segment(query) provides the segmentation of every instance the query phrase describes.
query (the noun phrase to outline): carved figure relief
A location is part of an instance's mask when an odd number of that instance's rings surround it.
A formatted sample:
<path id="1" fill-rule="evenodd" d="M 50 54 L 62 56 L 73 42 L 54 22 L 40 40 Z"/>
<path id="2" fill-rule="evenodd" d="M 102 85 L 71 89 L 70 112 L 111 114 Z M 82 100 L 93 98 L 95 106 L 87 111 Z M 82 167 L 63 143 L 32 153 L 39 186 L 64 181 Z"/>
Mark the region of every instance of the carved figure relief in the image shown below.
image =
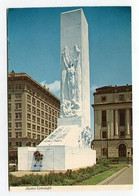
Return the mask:
<path id="1" fill-rule="evenodd" d="M 79 116 L 81 113 L 81 74 L 80 55 L 81 51 L 80 50 L 76 44 L 75 44 L 73 48 L 73 52 L 71 53 L 66 45 L 62 53 L 62 83 L 61 88 L 62 86 L 61 93 L 62 102 L 61 105 L 61 116 Z"/>
<path id="2" fill-rule="evenodd" d="M 90 149 L 92 137 L 91 131 L 89 127 L 85 127 L 82 131 L 80 136 L 79 137 L 78 142 L 79 148 L 84 147 L 89 147 Z"/>

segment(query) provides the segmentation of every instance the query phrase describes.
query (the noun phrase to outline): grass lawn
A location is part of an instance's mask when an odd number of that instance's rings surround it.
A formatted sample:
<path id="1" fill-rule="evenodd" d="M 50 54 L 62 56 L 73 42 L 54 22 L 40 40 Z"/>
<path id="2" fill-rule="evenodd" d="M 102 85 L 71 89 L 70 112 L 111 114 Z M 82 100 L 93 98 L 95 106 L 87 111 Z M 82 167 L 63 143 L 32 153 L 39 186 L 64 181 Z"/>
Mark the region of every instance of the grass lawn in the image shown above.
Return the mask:
<path id="1" fill-rule="evenodd" d="M 77 184 L 75 185 L 95 185 L 99 183 L 109 177 L 115 173 L 119 171 L 125 167 L 125 165 L 119 165 L 117 166 L 116 166 L 113 168 L 109 170 L 104 172 L 92 177 L 89 179 L 84 181 Z"/>

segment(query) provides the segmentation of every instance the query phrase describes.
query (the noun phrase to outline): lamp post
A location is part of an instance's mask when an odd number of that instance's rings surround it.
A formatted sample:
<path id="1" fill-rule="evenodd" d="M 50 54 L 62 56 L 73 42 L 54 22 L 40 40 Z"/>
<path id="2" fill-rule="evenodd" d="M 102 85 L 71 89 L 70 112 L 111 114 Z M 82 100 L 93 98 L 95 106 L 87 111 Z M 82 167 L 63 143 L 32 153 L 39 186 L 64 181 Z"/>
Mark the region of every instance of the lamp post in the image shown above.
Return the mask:
<path id="1" fill-rule="evenodd" d="M 128 165 L 129 163 L 129 156 L 130 152 L 128 152 Z"/>
<path id="2" fill-rule="evenodd" d="M 106 140 L 107 144 L 107 160 L 109 157 L 108 144 L 108 138 L 109 126 L 109 122 L 107 122 L 107 142 Z"/>

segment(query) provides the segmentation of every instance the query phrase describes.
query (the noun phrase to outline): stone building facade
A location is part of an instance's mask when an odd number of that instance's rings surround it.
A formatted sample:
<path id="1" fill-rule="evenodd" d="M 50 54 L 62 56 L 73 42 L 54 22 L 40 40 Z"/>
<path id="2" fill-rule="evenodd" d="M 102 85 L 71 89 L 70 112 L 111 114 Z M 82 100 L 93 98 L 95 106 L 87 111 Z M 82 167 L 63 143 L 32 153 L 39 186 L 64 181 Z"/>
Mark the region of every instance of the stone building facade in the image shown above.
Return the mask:
<path id="1" fill-rule="evenodd" d="M 93 147 L 96 151 L 97 155 L 97 158 L 118 159 L 123 159 L 132 158 L 133 151 L 132 142 L 132 87 L 131 85 L 128 85 L 124 86 L 106 86 L 96 89 L 96 91 L 94 94 L 94 106 L 93 104 L 94 112 L 94 134 Z"/>
<path id="2" fill-rule="evenodd" d="M 17 147 L 22 146 L 35 146 L 39 143 L 50 134 L 53 130 L 57 128 L 57 119 L 60 114 L 60 100 L 51 93 L 46 87 L 41 85 L 30 77 L 30 76 L 25 73 L 19 73 L 11 72 L 8 76 L 8 123 L 9 145 L 9 155 L 10 159 L 15 159 L 17 156 Z"/>

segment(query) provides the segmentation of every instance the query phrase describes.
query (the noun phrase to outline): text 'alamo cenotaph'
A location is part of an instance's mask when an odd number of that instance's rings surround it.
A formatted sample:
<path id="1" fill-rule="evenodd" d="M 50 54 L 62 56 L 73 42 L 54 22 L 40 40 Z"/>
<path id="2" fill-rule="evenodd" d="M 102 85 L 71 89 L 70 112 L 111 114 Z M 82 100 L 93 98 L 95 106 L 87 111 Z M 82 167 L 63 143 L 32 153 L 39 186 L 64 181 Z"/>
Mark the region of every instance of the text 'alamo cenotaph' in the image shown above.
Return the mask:
<path id="1" fill-rule="evenodd" d="M 90 127 L 90 88 L 89 71 L 88 30 L 88 26 L 82 9 L 61 13 L 61 106 L 60 110 L 61 114 L 60 118 L 58 120 L 58 127 L 46 138 L 36 147 L 18 147 L 18 170 L 59 170 L 59 171 L 84 167 L 91 166 L 96 163 L 96 151 L 91 149 L 91 143 L 92 137 Z"/>

